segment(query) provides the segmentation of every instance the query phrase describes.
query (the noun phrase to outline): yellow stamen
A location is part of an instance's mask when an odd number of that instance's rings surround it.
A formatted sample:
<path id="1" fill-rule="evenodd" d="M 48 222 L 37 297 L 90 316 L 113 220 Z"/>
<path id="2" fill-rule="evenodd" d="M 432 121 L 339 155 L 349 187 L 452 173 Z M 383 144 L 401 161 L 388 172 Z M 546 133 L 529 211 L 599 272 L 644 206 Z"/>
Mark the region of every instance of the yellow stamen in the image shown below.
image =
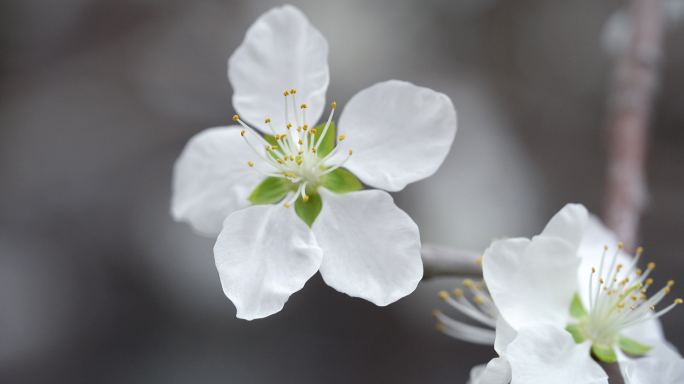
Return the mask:
<path id="1" fill-rule="evenodd" d="M 299 145 L 303 145 L 303 141 L 301 139 L 298 141 Z"/>
<path id="2" fill-rule="evenodd" d="M 294 159 L 292 155 L 289 156 L 289 157 L 291 161 L 294 161 Z"/>
<path id="3" fill-rule="evenodd" d="M 316 153 L 317 151 L 315 147 L 313 147 L 312 150 L 313 153 Z"/>
<path id="4" fill-rule="evenodd" d="M 300 159 L 297 163 L 297 165 L 301 165 L 303 161 L 303 160 Z"/>
<path id="5" fill-rule="evenodd" d="M 630 309 L 633 310 L 635 309 L 634 306 L 630 306 Z"/>
<path id="6" fill-rule="evenodd" d="M 310 131 L 314 134 L 316 134 L 317 130 L 312 128 Z"/>
<path id="7" fill-rule="evenodd" d="M 241 136 L 245 136 L 244 135 L 246 131 L 244 130 L 241 131 Z"/>
<path id="8" fill-rule="evenodd" d="M 287 123 L 289 124 L 285 127 L 288 129 L 289 129 L 293 126 L 292 125 L 291 123 Z"/>
<path id="9" fill-rule="evenodd" d="M 297 91 L 295 89 L 291 89 L 290 92 L 292 94 L 296 94 Z"/>
<path id="10" fill-rule="evenodd" d="M 592 273 L 595 273 L 595 269 L 596 268 L 592 267 Z"/>
<path id="11" fill-rule="evenodd" d="M 296 129 L 298 130 L 296 131 L 301 132 L 301 126 Z"/>
<path id="12" fill-rule="evenodd" d="M 653 284 L 653 280 L 652 278 L 648 278 L 649 279 L 646 279 L 645 283 L 647 284 L 645 285 L 649 285 Z"/>
<path id="13" fill-rule="evenodd" d="M 300 155 L 301 155 L 305 152 L 302 150 L 301 150 L 297 153 Z"/>
<path id="14" fill-rule="evenodd" d="M 608 250 L 608 246 L 606 245 L 604 245 L 604 250 Z"/>
<path id="15" fill-rule="evenodd" d="M 290 206 L 290 205 L 286 203 L 285 202 L 284 207 L 289 208 Z"/>
<path id="16" fill-rule="evenodd" d="M 604 282 L 604 281 L 601 277 L 600 279 L 600 284 L 603 284 Z"/>
<path id="17" fill-rule="evenodd" d="M 238 115 L 234 115 L 233 120 L 236 121 L 239 119 Z"/>
<path id="18" fill-rule="evenodd" d="M 283 164 L 282 160 L 278 159 L 276 159 L 279 164 Z"/>
<path id="19" fill-rule="evenodd" d="M 478 257 L 476 260 L 476 263 L 480 266 L 482 266 L 483 260 L 483 258 L 482 257 Z"/>
<path id="20" fill-rule="evenodd" d="M 266 146 L 266 150 L 269 151 L 270 150 L 270 146 Z"/>
<path id="21" fill-rule="evenodd" d="M 272 146 L 273 151 L 274 150 L 277 150 L 278 148 L 278 146 Z"/>
<path id="22" fill-rule="evenodd" d="M 456 297 L 461 297 L 463 294 L 463 290 L 459 288 L 458 288 L 454 290 L 453 293 Z"/>
<path id="23" fill-rule="evenodd" d="M 654 269 L 655 267 L 655 263 L 653 262 L 649 262 L 651 263 L 647 263 L 649 264 L 647 265 L 649 269 Z"/>
<path id="24" fill-rule="evenodd" d="M 306 131 L 308 129 L 308 125 L 306 124 L 304 124 L 303 129 Z"/>
<path id="25" fill-rule="evenodd" d="M 308 194 L 307 196 L 306 194 L 303 199 L 304 202 L 308 202 L 309 198 Z"/>
<path id="26" fill-rule="evenodd" d="M 268 117 L 265 121 L 265 123 L 267 123 L 271 122 L 271 119 L 269 118 Z"/>
<path id="27" fill-rule="evenodd" d="M 432 315 L 436 318 L 440 316 L 441 316 L 442 312 L 437 309 L 436 309 L 432 311 Z"/>
<path id="28" fill-rule="evenodd" d="M 653 306 L 648 307 L 652 310 L 653 310 L 656 308 Z"/>
<path id="29" fill-rule="evenodd" d="M 642 270 L 641 269 L 637 269 L 636 272 L 637 276 L 640 276 L 642 274 Z"/>
<path id="30" fill-rule="evenodd" d="M 665 287 L 664 290 L 664 291 L 667 295 L 668 293 L 669 295 L 670 289 L 669 287 Z"/>
<path id="31" fill-rule="evenodd" d="M 473 281 L 470 279 L 466 279 L 463 281 L 463 285 L 466 287 L 472 287 L 473 285 Z"/>
<path id="32" fill-rule="evenodd" d="M 623 247 L 623 243 L 621 242 L 620 241 L 617 245 L 619 249 L 622 249 Z"/>
<path id="33" fill-rule="evenodd" d="M 643 253 L 643 249 L 642 247 L 638 247 L 636 251 L 637 254 L 639 254 Z"/>
<path id="34" fill-rule="evenodd" d="M 339 141 L 343 141 L 345 139 L 345 135 L 340 135 L 339 137 Z"/>
<path id="35" fill-rule="evenodd" d="M 444 332 L 446 329 L 446 325 L 444 323 L 440 322 L 439 321 L 436 325 L 436 329 L 440 332 Z"/>
<path id="36" fill-rule="evenodd" d="M 479 296 L 475 296 L 473 300 L 476 304 L 481 305 L 483 303 L 483 299 Z"/>
<path id="37" fill-rule="evenodd" d="M 443 300 L 446 300 L 449 296 L 449 294 L 445 291 L 440 291 L 438 294 L 439 298 Z"/>
<path id="38" fill-rule="evenodd" d="M 617 272 L 620 272 L 621 267 L 622 269 L 622 264 L 618 264 L 617 268 Z"/>
<path id="39" fill-rule="evenodd" d="M 330 105 L 332 105 L 333 109 L 336 109 L 336 102 L 334 102 Z"/>
<path id="40" fill-rule="evenodd" d="M 290 92 L 286 91 L 284 92 L 284 96 L 286 96 L 290 94 L 288 93 Z"/>
<path id="41" fill-rule="evenodd" d="M 670 286 L 674 285 L 674 281 L 673 280 L 669 280 L 667 283 L 668 286 Z"/>
<path id="42" fill-rule="evenodd" d="M 683 302 L 681 298 L 676 298 L 674 302 L 677 304 L 682 304 L 682 302 Z"/>
<path id="43" fill-rule="evenodd" d="M 247 162 L 250 167 L 253 167 L 253 163 L 250 161 Z"/>
<path id="44" fill-rule="evenodd" d="M 307 108 L 306 104 L 302 104 L 300 108 L 304 109 Z"/>
<path id="45" fill-rule="evenodd" d="M 352 155 L 353 151 L 354 150 L 350 149 L 349 154 L 350 155 Z"/>

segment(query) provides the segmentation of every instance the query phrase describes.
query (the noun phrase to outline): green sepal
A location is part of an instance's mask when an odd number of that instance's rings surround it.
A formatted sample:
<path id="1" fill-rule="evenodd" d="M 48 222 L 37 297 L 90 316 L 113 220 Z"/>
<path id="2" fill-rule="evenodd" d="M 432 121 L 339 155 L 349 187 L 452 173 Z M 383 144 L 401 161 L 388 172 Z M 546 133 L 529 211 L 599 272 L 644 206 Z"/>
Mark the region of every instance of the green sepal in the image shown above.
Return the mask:
<path id="1" fill-rule="evenodd" d="M 578 295 L 576 294 L 575 294 L 571 303 L 570 310 L 570 314 L 574 317 L 580 320 L 582 320 L 588 317 L 588 315 L 582 304 L 580 299 Z"/>
<path id="2" fill-rule="evenodd" d="M 292 182 L 286 178 L 268 177 L 260 183 L 254 190 L 248 198 L 248 200 L 254 204 L 270 204 L 275 203 L 283 199 L 292 188 Z"/>
<path id="3" fill-rule="evenodd" d="M 340 168 L 338 168 L 333 171 L 321 177 L 320 182 L 322 186 L 335 193 L 342 194 L 363 189 L 363 187 L 356 177 L 350 172 Z"/>
<path id="4" fill-rule="evenodd" d="M 586 338 L 579 324 L 574 324 L 566 326 L 566 329 L 572 336 L 575 342 L 579 344 L 583 342 Z"/>
<path id="5" fill-rule="evenodd" d="M 327 132 L 320 144 L 317 148 L 317 155 L 318 159 L 321 159 L 328 155 L 331 152 L 335 145 L 335 135 L 336 137 L 335 123 L 331 122 Z M 319 139 L 322 134 L 325 127 L 325 123 L 315 127 L 316 131 L 315 138 L 315 144 Z"/>
<path id="6" fill-rule="evenodd" d="M 308 201 L 304 202 L 302 197 L 300 195 L 295 203 L 295 210 L 298 216 L 310 227 L 311 227 L 320 212 L 322 208 L 322 203 L 320 195 L 315 191 L 308 191 L 306 192 L 309 197 Z"/>
<path id="7" fill-rule="evenodd" d="M 596 357 L 600 360 L 604 362 L 611 363 L 617 361 L 617 357 L 613 349 L 610 345 L 599 343 L 593 343 L 591 349 L 591 350 Z"/>
<path id="8" fill-rule="evenodd" d="M 653 347 L 645 346 L 636 341 L 632 339 L 621 336 L 619 336 L 618 340 L 618 344 L 621 350 L 626 353 L 633 355 L 642 355 L 651 350 Z"/>

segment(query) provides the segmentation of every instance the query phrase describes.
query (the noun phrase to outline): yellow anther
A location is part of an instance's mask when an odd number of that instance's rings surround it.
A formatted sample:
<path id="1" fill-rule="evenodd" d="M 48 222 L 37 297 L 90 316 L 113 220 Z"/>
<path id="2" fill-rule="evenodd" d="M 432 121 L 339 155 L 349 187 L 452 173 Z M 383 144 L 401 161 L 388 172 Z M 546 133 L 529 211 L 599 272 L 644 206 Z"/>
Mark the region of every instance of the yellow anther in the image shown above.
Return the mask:
<path id="1" fill-rule="evenodd" d="M 306 104 L 302 104 L 300 108 L 304 109 L 308 107 L 307 106 Z"/>
<path id="2" fill-rule="evenodd" d="M 289 157 L 291 161 L 294 161 L 294 159 L 292 155 L 289 156 Z"/>
<path id="3" fill-rule="evenodd" d="M 440 291 L 438 294 L 439 298 L 443 300 L 446 300 L 449 296 L 449 294 L 445 291 Z"/>
<path id="4" fill-rule="evenodd" d="M 640 300 L 646 300 L 647 298 L 647 296 L 642 294 L 640 297 Z"/>
<path id="5" fill-rule="evenodd" d="M 238 115 L 234 115 L 233 120 L 236 121 L 239 119 Z"/>
<path id="6" fill-rule="evenodd" d="M 247 162 L 250 167 L 253 167 L 253 163 L 250 161 Z"/>
<path id="7" fill-rule="evenodd" d="M 616 282 L 617 282 L 617 281 L 616 277 L 613 277 L 613 281 Z"/>
<path id="8" fill-rule="evenodd" d="M 652 310 L 653 310 L 656 308 L 653 306 L 648 307 Z"/>
<path id="9" fill-rule="evenodd" d="M 473 285 L 473 281 L 470 279 L 466 279 L 463 281 L 463 285 L 466 287 L 472 287 Z"/>
<path id="10" fill-rule="evenodd" d="M 301 132 L 301 126 L 296 129 L 298 130 L 296 131 Z"/>
<path id="11" fill-rule="evenodd" d="M 638 299 L 636 295 L 631 295 L 631 299 L 635 301 Z"/>
<path id="12" fill-rule="evenodd" d="M 291 89 L 290 92 L 292 94 L 296 94 L 297 91 L 295 89 Z"/>
<path id="13" fill-rule="evenodd" d="M 278 146 L 273 146 L 272 148 L 273 150 L 277 150 L 278 148 Z"/>
<path id="14" fill-rule="evenodd" d="M 682 302 L 683 302 L 681 298 L 676 298 L 674 302 L 677 304 L 682 304 Z"/>
<path id="15" fill-rule="evenodd" d="M 630 306 L 630 309 L 633 310 L 635 309 L 634 306 Z"/>
<path id="16" fill-rule="evenodd" d="M 301 139 L 298 141 L 299 145 L 303 145 L 303 141 Z"/>
<path id="17" fill-rule="evenodd" d="M 301 165 L 303 161 L 303 160 L 300 159 L 297 163 L 297 165 Z"/>
<path id="18" fill-rule="evenodd" d="M 287 123 L 289 124 L 285 127 L 288 129 L 289 129 L 293 126 L 292 125 L 291 123 Z"/>
<path id="19" fill-rule="evenodd" d="M 308 129 L 308 125 L 306 124 L 305 125 L 304 123 L 303 128 L 305 131 Z"/>
<path id="20" fill-rule="evenodd" d="M 300 155 L 301 155 L 305 152 L 302 150 L 301 150 L 297 153 Z M 301 141 L 300 139 L 300 143 L 301 145 Z"/>
<path id="21" fill-rule="evenodd" d="M 266 148 L 267 152 L 268 151 L 270 150 L 270 146 L 267 145 Z"/>
<path id="22" fill-rule="evenodd" d="M 643 253 L 643 249 L 642 247 L 638 247 L 636 251 L 637 254 L 639 254 Z"/>
<path id="23" fill-rule="evenodd" d="M 312 133 L 310 131 L 309 130 L 308 135 L 310 138 Z"/>
<path id="24" fill-rule="evenodd" d="M 621 269 L 623 265 L 622 264 L 618 264 L 617 268 L 617 272 L 620 272 L 620 268 Z"/>
<path id="25" fill-rule="evenodd" d="M 309 198 L 308 194 L 307 196 L 306 194 L 303 199 L 304 202 L 308 202 Z"/>
<path id="26" fill-rule="evenodd" d="M 278 134 L 276 134 L 275 139 L 276 141 L 280 139 L 280 135 Z"/>
<path id="27" fill-rule="evenodd" d="M 650 269 L 654 269 L 655 267 L 655 263 L 653 262 L 649 262 L 651 263 L 648 263 L 647 267 Z"/>
<path id="28" fill-rule="evenodd" d="M 280 136 L 281 139 L 283 139 L 288 135 L 286 134 L 282 134 L 284 135 Z"/>
<path id="29" fill-rule="evenodd" d="M 596 268 L 592 267 L 592 273 L 595 273 L 595 269 Z"/>
<path id="30" fill-rule="evenodd" d="M 352 155 L 353 151 L 351 148 L 349 151 L 349 155 Z"/>
<path id="31" fill-rule="evenodd" d="M 282 160 L 278 159 L 276 159 L 279 164 L 283 164 Z"/>
<path id="32" fill-rule="evenodd" d="M 336 109 L 336 102 L 334 102 L 330 105 L 332 105 L 333 109 Z"/>
<path id="33" fill-rule="evenodd" d="M 270 117 L 269 119 L 268 117 L 265 121 L 265 123 L 270 123 L 271 121 Z"/>
<path id="34" fill-rule="evenodd" d="M 284 92 L 284 96 L 286 96 L 290 94 L 288 93 L 290 92 L 286 91 Z"/>
<path id="35" fill-rule="evenodd" d="M 636 272 L 637 276 L 640 276 L 642 274 L 642 270 L 641 269 L 637 269 Z"/>
<path id="36" fill-rule="evenodd" d="M 312 128 L 310 131 L 314 134 L 316 134 L 317 130 Z"/>
<path id="37" fill-rule="evenodd" d="M 667 295 L 668 293 L 669 295 L 670 289 L 669 287 L 665 287 L 664 290 L 664 291 Z"/>
<path id="38" fill-rule="evenodd" d="M 296 174 L 291 174 L 292 176 L 292 178 L 297 178 Z"/>
<path id="39" fill-rule="evenodd" d="M 345 135 L 340 135 L 339 137 L 339 141 L 343 141 L 345 139 Z"/>
<path id="40" fill-rule="evenodd" d="M 290 206 L 290 205 L 286 203 L 285 202 L 284 207 L 289 208 Z"/>
<path id="41" fill-rule="evenodd" d="M 493 243 L 499 240 L 498 238 L 492 238 L 491 241 L 491 243 Z"/>
<path id="42" fill-rule="evenodd" d="M 600 284 L 603 284 L 604 282 L 604 281 L 601 277 L 600 279 Z"/>
<path id="43" fill-rule="evenodd" d="M 483 261 L 483 257 L 479 257 L 476 259 L 476 263 L 480 266 L 482 266 Z"/>
<path id="44" fill-rule="evenodd" d="M 649 285 L 653 284 L 653 280 L 652 278 L 648 278 L 647 280 L 646 278 L 645 284 L 648 285 Z"/>
<path id="45" fill-rule="evenodd" d="M 621 242 L 620 241 L 617 245 L 619 249 L 622 249 L 623 247 L 623 243 Z"/>
<path id="46" fill-rule="evenodd" d="M 625 305 L 625 303 L 622 303 L 618 304 L 619 309 L 620 308 L 623 308 Z"/>
<path id="47" fill-rule="evenodd" d="M 673 280 L 669 280 L 667 283 L 668 286 L 670 286 L 674 285 L 674 281 Z"/>
<path id="48" fill-rule="evenodd" d="M 453 293 L 456 297 L 461 297 L 463 294 L 463 290 L 459 288 L 458 288 L 454 290 Z"/>
<path id="49" fill-rule="evenodd" d="M 483 303 L 483 299 L 479 296 L 475 296 L 473 300 L 476 304 L 481 305 Z"/>
<path id="50" fill-rule="evenodd" d="M 241 131 L 241 136 L 245 136 L 244 135 L 246 131 L 244 130 Z"/>
<path id="51" fill-rule="evenodd" d="M 436 325 L 436 329 L 440 332 L 444 332 L 446 329 L 446 325 L 444 323 L 440 322 L 439 321 Z"/>
<path id="52" fill-rule="evenodd" d="M 436 318 L 438 318 L 442 314 L 440 310 L 436 309 L 435 308 L 432 312 L 432 315 Z"/>
<path id="53" fill-rule="evenodd" d="M 646 293 L 646 289 L 645 288 L 641 290 L 640 289 L 640 293 L 642 293 L 642 294 Z"/>
<path id="54" fill-rule="evenodd" d="M 312 150 L 313 153 L 317 153 L 317 151 L 315 147 L 313 147 Z"/>

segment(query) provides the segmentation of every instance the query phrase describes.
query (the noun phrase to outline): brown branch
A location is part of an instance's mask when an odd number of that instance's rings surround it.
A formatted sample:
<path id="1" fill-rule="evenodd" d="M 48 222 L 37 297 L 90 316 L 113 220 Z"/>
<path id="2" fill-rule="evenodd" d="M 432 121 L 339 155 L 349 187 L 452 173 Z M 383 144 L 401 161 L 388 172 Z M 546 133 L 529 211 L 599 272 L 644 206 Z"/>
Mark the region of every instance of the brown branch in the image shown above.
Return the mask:
<path id="1" fill-rule="evenodd" d="M 634 250 L 639 228 L 639 220 L 646 201 L 647 190 L 646 186 L 645 163 L 648 139 L 648 129 L 653 101 L 659 78 L 659 64 L 661 59 L 664 23 L 660 0 L 633 0 L 630 6 L 630 17 L 633 30 L 631 44 L 617 64 L 614 87 L 609 98 L 608 143 L 608 168 L 604 216 L 606 224 L 617 233 L 629 251 Z"/>
<path id="2" fill-rule="evenodd" d="M 422 244 L 421 252 L 424 268 L 423 280 L 438 276 L 482 276 L 482 269 L 479 260 L 483 253 L 466 250 L 459 250 L 443 246 L 428 244 Z"/>

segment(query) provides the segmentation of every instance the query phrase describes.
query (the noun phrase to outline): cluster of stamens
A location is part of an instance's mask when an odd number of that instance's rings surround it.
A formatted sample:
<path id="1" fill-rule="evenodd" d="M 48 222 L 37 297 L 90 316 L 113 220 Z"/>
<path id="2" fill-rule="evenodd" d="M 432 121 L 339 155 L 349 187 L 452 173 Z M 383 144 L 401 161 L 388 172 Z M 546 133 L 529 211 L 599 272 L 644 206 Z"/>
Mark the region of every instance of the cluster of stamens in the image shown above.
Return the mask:
<path id="1" fill-rule="evenodd" d="M 621 264 L 617 264 L 618 255 L 623 246 L 620 242 L 608 269 L 604 270 L 604 263 L 608 247 L 604 246 L 601 262 L 596 273 L 596 268 L 592 268 L 589 286 L 588 318 L 581 325 L 585 335 L 593 340 L 610 345 L 614 343 L 619 331 L 664 315 L 675 306 L 682 303 L 682 299 L 677 299 L 669 306 L 655 313 L 652 312 L 657 304 L 669 293 L 674 281 L 670 280 L 665 286 L 649 298 L 646 294 L 654 279 L 647 277 L 655 267 L 654 263 L 649 263 L 645 272 L 637 268 L 637 264 L 643 251 L 642 247 L 637 250 L 633 261 L 626 267 Z"/>
<path id="2" fill-rule="evenodd" d="M 308 202 L 307 187 L 315 190 L 321 177 L 333 171 L 343 165 L 350 157 L 353 151 L 349 150 L 348 156 L 338 163 L 330 167 L 324 165 L 337 151 L 340 146 L 335 146 L 331 152 L 319 161 L 317 151 L 329 128 L 337 104 L 332 102 L 332 109 L 326 124 L 318 138 L 316 138 L 317 129 L 307 126 L 306 114 L 307 104 L 300 105 L 301 115 L 301 120 L 296 105 L 296 90 L 284 91 L 285 101 L 285 125 L 283 133 L 278 133 L 272 124 L 270 118 L 265 119 L 278 145 L 271 145 L 260 135 L 236 116 L 232 119 L 239 123 L 245 128 L 241 133 L 247 143 L 256 154 L 274 168 L 274 172 L 265 171 L 254 167 L 254 163 L 248 160 L 248 165 L 258 172 L 269 177 L 288 178 L 293 184 L 293 192 L 283 205 L 289 208 L 301 194 L 303 202 Z M 248 138 L 244 133 L 250 132 L 265 150 L 259 150 Z M 296 130 L 290 121 L 288 97 L 292 97 L 292 105 Z M 344 140 L 345 136 L 340 134 L 339 141 Z"/>
<path id="3" fill-rule="evenodd" d="M 439 292 L 439 298 L 445 301 L 449 305 L 475 321 L 487 327 L 481 327 L 468 324 L 454 319 L 445 315 L 440 311 L 436 309 L 433 311 L 433 315 L 438 321 L 437 326 L 437 330 L 455 338 L 474 343 L 488 345 L 493 345 L 495 338 L 496 319 L 498 318 L 499 313 L 483 281 L 475 282 L 470 279 L 463 280 L 463 288 L 458 288 L 453 291 L 453 297 L 450 296 L 448 292 L 444 291 Z M 481 264 L 481 258 L 477 261 Z"/>

